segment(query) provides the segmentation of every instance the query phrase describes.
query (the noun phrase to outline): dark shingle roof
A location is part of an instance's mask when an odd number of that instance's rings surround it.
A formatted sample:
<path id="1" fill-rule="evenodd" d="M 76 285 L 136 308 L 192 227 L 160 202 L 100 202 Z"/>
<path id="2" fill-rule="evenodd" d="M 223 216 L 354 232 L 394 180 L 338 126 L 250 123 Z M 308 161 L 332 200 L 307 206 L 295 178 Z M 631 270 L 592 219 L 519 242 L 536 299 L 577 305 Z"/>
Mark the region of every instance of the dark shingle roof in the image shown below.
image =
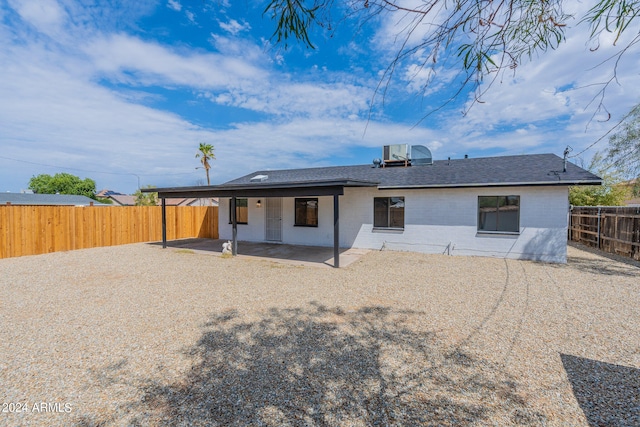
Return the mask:
<path id="1" fill-rule="evenodd" d="M 88 197 L 79 195 L 42 194 L 16 193 L 0 193 L 0 205 L 5 205 L 8 201 L 13 205 L 68 205 L 79 206 L 77 205 L 87 206 L 92 203 L 97 206 L 100 205 L 104 205 Z"/>
<path id="2" fill-rule="evenodd" d="M 488 186 L 527 185 L 570 185 L 601 184 L 601 178 L 567 161 L 567 170 L 563 173 L 563 159 L 553 154 L 523 155 L 433 161 L 433 165 L 412 166 L 408 167 L 398 166 L 382 168 L 375 168 L 370 165 L 344 166 L 280 170 L 261 170 L 227 182 L 218 187 L 248 185 L 259 187 L 280 184 L 311 183 L 338 180 L 376 183 L 379 188 L 410 188 Z M 267 180 L 252 183 L 251 178 L 257 175 L 268 175 Z"/>

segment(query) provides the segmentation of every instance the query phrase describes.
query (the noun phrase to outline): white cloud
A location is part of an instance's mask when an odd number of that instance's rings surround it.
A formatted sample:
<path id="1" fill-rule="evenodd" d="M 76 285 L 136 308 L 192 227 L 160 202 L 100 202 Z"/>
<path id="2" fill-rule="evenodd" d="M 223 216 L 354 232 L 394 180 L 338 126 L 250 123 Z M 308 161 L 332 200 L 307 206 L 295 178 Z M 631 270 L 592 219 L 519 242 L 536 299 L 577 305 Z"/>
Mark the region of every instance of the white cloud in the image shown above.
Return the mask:
<path id="1" fill-rule="evenodd" d="M 349 163 L 368 163 L 371 159 L 356 156 L 364 150 L 379 158 L 379 147 L 391 143 L 427 144 L 439 159 L 477 153 L 499 154 L 548 151 L 559 153 L 569 143 L 577 151 L 608 125 L 594 121 L 584 133 L 590 114 L 586 107 L 597 89 L 569 89 L 608 79 L 605 68 L 591 70 L 584 58 L 604 58 L 612 52 L 606 49 L 591 54 L 581 37 L 571 38 L 561 48 L 519 68 L 515 77 L 505 76 L 464 118 L 458 112 L 433 116 L 414 126 L 422 111 L 395 94 L 418 89 L 425 81 L 422 69 L 401 69 L 414 79 L 411 87 L 404 78 L 400 90 L 392 86 L 387 106 L 406 114 L 390 124 L 376 108 L 370 122 L 366 120 L 374 82 L 364 67 L 349 75 L 336 73 L 319 61 L 317 67 L 283 73 L 280 68 L 290 70 L 278 53 L 238 37 L 211 34 L 213 52 L 168 44 L 126 32 L 126 28 L 111 24 L 121 12 L 107 8 L 103 11 L 83 9 L 81 3 L 67 2 L 63 8 L 50 0 L 41 5 L 31 2 L 12 2 L 30 28 L 10 27 L 7 19 L 0 24 L 0 34 L 6 42 L 0 46 L 0 110 L 0 182 L 14 182 L 12 190 L 25 186 L 31 174 L 61 171 L 5 159 L 1 156 L 95 172 L 83 174 L 98 180 L 98 185 L 121 191 L 133 191 L 138 174 L 145 185 L 191 185 L 203 177 L 194 156 L 198 141 L 215 144 L 217 159 L 212 168 L 212 182 L 219 183 L 257 169 L 331 165 L 350 159 Z M 640 67 L 638 56 L 627 55 L 621 64 L 620 87 L 612 84 L 607 95 L 613 115 L 625 112 L 640 96 L 638 86 L 633 82 Z M 191 120 L 156 107 L 174 92 L 181 94 L 181 106 L 194 104 L 201 118 Z M 452 82 L 457 70 L 443 67 L 437 71 L 441 86 L 429 87 L 434 92 Z M 220 26 L 233 36 L 249 28 L 247 23 L 230 20 Z M 33 28 L 56 37 L 56 44 L 44 37 L 22 37 Z M 386 46 L 375 46 L 370 55 L 383 59 Z M 251 120 L 237 111 L 252 111 Z M 165 5 L 172 8 L 181 3 L 171 0 Z M 426 97 L 424 102 L 431 103 L 438 98 Z M 217 122 L 218 113 L 227 117 Z M 146 14 L 142 6 L 137 16 Z M 419 51 L 413 59 L 424 57 Z"/>
<path id="2" fill-rule="evenodd" d="M 218 183 L 255 169 L 317 164 L 333 164 L 357 148 L 378 147 L 394 138 L 422 142 L 436 139 L 431 131 L 365 121 L 359 118 L 367 108 L 368 88 L 342 82 L 335 75 L 333 83 L 318 78 L 331 76 L 327 71 L 306 76 L 308 82 L 300 82 L 287 75 L 282 76 L 267 67 L 270 63 L 261 48 L 221 37 L 215 39 L 219 54 L 170 47 L 122 33 L 105 35 L 97 31 L 84 33 L 72 43 L 56 47 L 33 40 L 0 46 L 0 61 L 8 66 L 0 68 L 0 106 L 2 157 L 34 162 L 38 165 L 0 158 L 0 182 L 12 182 L 14 192 L 25 187 L 31 175 L 64 171 L 96 179 L 99 187 L 107 186 L 120 191 L 133 192 L 139 176 L 143 185 L 191 185 L 201 178 L 194 155 L 198 142 L 207 141 L 215 145 L 217 157 L 212 174 L 212 182 Z M 179 86 L 194 92 L 209 91 L 223 104 L 258 111 L 272 118 L 255 123 L 244 122 L 212 128 L 199 126 L 172 113 L 158 110 L 139 102 L 154 103 L 156 95 L 143 91 L 154 84 L 167 89 Z M 113 87 L 99 83 L 105 78 L 121 85 Z M 214 104 L 202 102 L 203 111 L 210 111 Z"/>
<path id="3" fill-rule="evenodd" d="M 32 62 L 42 53 L 34 49 L 27 54 L 13 56 L 13 66 L 9 69 L 3 69 L 0 76 L 0 97 L 8 102 L 0 103 L 0 115 L 4 124 L 1 136 L 4 156 L 46 164 L 58 165 L 72 168 L 117 173 L 138 173 L 189 172 L 190 146 L 199 139 L 208 136 L 206 131 L 183 120 L 175 115 L 128 102 L 110 91 L 83 80 L 83 75 L 74 75 L 50 62 Z M 25 165 L 15 164 L 12 172 L 8 165 L 3 173 L 17 173 L 26 187 Z M 112 177 L 108 173 L 97 178 Z M 32 166 L 31 170 L 39 170 L 39 166 Z"/>
<path id="4" fill-rule="evenodd" d="M 220 55 L 238 58 L 241 58 L 246 61 L 256 64 L 268 64 L 272 62 L 271 58 L 267 55 L 267 49 L 252 42 L 247 40 L 235 37 L 227 37 L 217 34 L 211 33 L 210 41 L 212 45 Z"/>
<path id="5" fill-rule="evenodd" d="M 210 99 L 218 104 L 238 107 L 285 117 L 296 116 L 309 116 L 313 117 L 334 116 L 347 116 L 368 111 L 368 100 L 370 96 L 370 89 L 340 83 L 330 84 L 324 84 L 281 82 L 277 81 L 271 82 L 266 81 L 221 93 L 217 96 L 209 95 Z"/>
<path id="6" fill-rule="evenodd" d="M 229 33 L 234 36 L 238 35 L 241 32 L 247 31 L 251 29 L 250 24 L 246 22 L 240 23 L 234 19 L 229 20 L 229 22 L 219 22 L 219 26 L 225 31 Z"/>
<path id="7" fill-rule="evenodd" d="M 24 21 L 28 22 L 44 34 L 57 34 L 66 19 L 66 14 L 55 0 L 11 0 L 10 4 L 19 14 Z"/>
<path id="8" fill-rule="evenodd" d="M 198 88 L 236 87 L 246 80 L 257 80 L 265 77 L 265 71 L 240 58 L 210 53 L 200 53 L 186 52 L 181 54 L 157 43 L 149 42 L 124 34 L 118 34 L 95 39 L 84 47 L 85 52 L 91 57 L 98 71 L 115 80 L 132 84 L 155 85 L 181 85 Z"/>
<path id="9" fill-rule="evenodd" d="M 617 52 L 637 34 L 631 28 L 616 47 L 612 46 L 613 36 L 605 32 L 601 37 L 598 50 L 590 51 L 595 43 L 590 41 L 589 26 L 577 24 L 590 5 L 586 3 L 565 2 L 574 18 L 566 29 L 567 39 L 557 50 L 552 50 L 521 64 L 516 70 L 504 72 L 493 81 L 490 75 L 480 87 L 482 103 L 473 105 L 470 109 L 471 101 L 464 107 L 457 101 L 458 111 L 446 110 L 426 119 L 423 123 L 440 129 L 453 140 L 462 141 L 456 145 L 478 150 L 495 152 L 544 151 L 562 152 L 567 143 L 579 151 L 604 134 L 640 99 L 640 87 L 636 83 L 640 61 L 637 46 L 625 54 L 619 64 L 617 78 L 607 87 L 602 108 L 598 109 L 600 100 L 599 92 L 613 75 L 614 61 L 603 62 Z M 455 76 L 461 69 L 441 54 L 438 60 L 435 79 L 423 66 L 427 53 L 419 49 L 397 64 L 396 77 L 388 89 L 395 94 L 401 94 L 400 87 L 425 98 L 425 113 L 442 104 L 447 98 L 438 97 L 439 91 L 451 93 L 456 84 Z M 387 59 L 395 53 L 399 43 L 403 42 L 413 21 L 403 12 L 380 14 L 381 20 L 372 46 L 380 50 L 379 57 Z M 409 36 L 407 50 L 422 42 L 423 33 L 419 27 Z M 423 4 L 420 0 L 407 0 L 403 5 L 413 7 Z M 589 153 L 606 147 L 606 138 Z M 613 118 L 605 123 L 601 121 L 609 112 Z M 431 18 L 422 20 L 422 24 L 436 21 Z M 464 117 L 459 111 L 468 111 Z"/>
<path id="10" fill-rule="evenodd" d="M 374 153 L 371 158 L 356 157 L 355 164 L 365 164 L 380 156 L 379 151 L 382 146 L 391 142 L 425 145 L 437 152 L 442 145 L 436 138 L 436 133 L 427 129 L 413 129 L 408 126 L 359 120 L 316 118 L 297 118 L 283 123 L 242 123 L 235 125 L 233 129 L 221 132 L 216 136 L 225 143 L 216 146 L 219 170 L 223 165 L 229 179 L 257 170 L 330 165 L 334 165 L 343 159 L 352 156 L 353 151 L 359 149 L 369 149 Z"/>
<path id="11" fill-rule="evenodd" d="M 182 6 L 179 1 L 175 0 L 168 0 L 167 4 L 168 5 L 166 6 L 175 11 L 181 11 L 182 7 Z"/>
<path id="12" fill-rule="evenodd" d="M 408 126 L 370 122 L 352 116 L 344 118 L 319 112 L 313 117 L 294 117 L 282 122 L 238 123 L 226 129 L 205 129 L 175 115 L 137 104 L 128 97 L 94 83 L 84 68 L 74 66 L 83 62 L 67 57 L 51 57 L 43 46 L 35 45 L 26 50 L 16 49 L 2 54 L 12 56 L 12 66 L 0 70 L 0 96 L 5 101 L 0 106 L 0 116 L 4 124 L 1 135 L 4 157 L 62 166 L 71 170 L 13 162 L 0 157 L 0 180 L 7 182 L 6 176 L 19 183 L 13 190 L 25 187 L 31 175 L 64 171 L 96 179 L 99 187 L 107 186 L 120 191 L 133 191 L 139 175 L 142 183 L 162 186 L 193 185 L 201 178 L 194 155 L 198 142 L 206 141 L 215 145 L 217 159 L 212 168 L 212 182 L 219 183 L 256 169 L 333 164 L 359 147 L 377 149 L 390 141 L 426 144 L 438 149 L 437 133 L 424 129 L 412 129 Z M 306 96 L 333 96 L 336 101 L 351 98 L 350 88 L 337 88 L 335 94 L 330 86 L 312 91 L 312 86 L 297 85 L 291 99 Z M 274 102 L 286 106 L 289 98 L 282 94 L 279 99 L 274 95 Z M 358 158 L 357 163 L 365 163 L 371 160 Z M 282 85 L 277 91 L 284 91 L 288 88 Z"/>
<path id="13" fill-rule="evenodd" d="M 305 83 L 291 82 L 256 64 L 267 62 L 265 54 L 254 46 L 221 37 L 214 38 L 216 47 L 224 53 L 218 54 L 206 53 L 176 52 L 156 43 L 148 42 L 123 34 L 95 39 L 83 48 L 91 57 L 98 73 L 120 82 L 132 85 L 177 85 L 206 90 L 205 96 L 216 103 L 280 116 L 303 115 L 315 116 L 360 114 L 367 111 L 370 89 L 343 83 L 319 83 L 312 81 Z"/>
<path id="14" fill-rule="evenodd" d="M 544 135 L 553 141 L 559 149 L 568 144 L 575 144 L 576 148 L 588 145 L 590 140 L 595 141 L 620 119 L 640 98 L 640 88 L 635 82 L 640 64 L 640 57 L 633 54 L 626 55 L 619 64 L 619 86 L 615 81 L 607 89 L 603 103 L 612 116 L 612 120 L 604 123 L 599 121 L 607 115 L 598 111 L 599 95 L 603 83 L 609 80 L 613 72 L 613 64 L 609 63 L 594 69 L 593 65 L 598 64 L 615 53 L 617 48 L 604 45 L 596 52 L 589 51 L 584 42 L 588 37 L 586 28 L 573 31 L 565 44 L 531 63 L 524 64 L 517 71 L 516 77 L 494 84 L 483 98 L 484 103 L 473 106 L 462 123 L 470 128 L 498 127 L 507 124 L 511 125 L 547 122 L 564 119 L 568 121 L 566 127 L 558 129 L 554 135 Z M 595 149 L 606 148 L 606 140 Z"/>

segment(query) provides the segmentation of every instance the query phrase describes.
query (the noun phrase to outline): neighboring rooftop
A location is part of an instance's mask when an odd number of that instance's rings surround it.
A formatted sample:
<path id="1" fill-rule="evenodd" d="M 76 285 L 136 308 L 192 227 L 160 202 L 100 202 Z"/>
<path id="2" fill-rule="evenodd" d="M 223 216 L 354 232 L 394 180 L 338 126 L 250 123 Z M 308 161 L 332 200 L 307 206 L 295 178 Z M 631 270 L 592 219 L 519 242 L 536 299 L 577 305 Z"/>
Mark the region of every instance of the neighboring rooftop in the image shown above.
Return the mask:
<path id="1" fill-rule="evenodd" d="M 106 198 L 113 200 L 115 206 L 134 206 L 136 201 L 136 196 L 132 195 L 111 195 Z M 188 206 L 197 205 L 198 199 L 194 198 L 166 198 L 166 206 Z M 157 204 L 160 204 L 159 200 Z"/>
<path id="2" fill-rule="evenodd" d="M 96 201 L 86 196 L 74 195 L 48 194 L 8 193 L 0 193 L 0 205 L 5 205 L 9 203 L 12 205 L 60 205 L 83 206 L 88 206 L 91 204 L 98 206 L 107 206 Z"/>
<path id="3" fill-rule="evenodd" d="M 130 195 L 116 194 L 112 194 L 105 197 L 113 201 L 114 202 L 113 206 L 131 206 L 135 205 L 136 197 L 137 196 Z"/>
<path id="4" fill-rule="evenodd" d="M 125 194 L 121 193 L 111 190 L 107 189 L 102 189 L 104 190 L 100 190 L 96 195 L 97 197 L 104 198 L 115 195 L 123 195 Z"/>
<path id="5" fill-rule="evenodd" d="M 619 183 L 618 185 L 624 187 L 628 188 L 632 198 L 624 201 L 624 205 L 631 207 L 640 207 L 640 197 L 632 197 L 633 191 L 634 186 L 640 185 L 640 178 L 636 178 L 631 180 Z"/>

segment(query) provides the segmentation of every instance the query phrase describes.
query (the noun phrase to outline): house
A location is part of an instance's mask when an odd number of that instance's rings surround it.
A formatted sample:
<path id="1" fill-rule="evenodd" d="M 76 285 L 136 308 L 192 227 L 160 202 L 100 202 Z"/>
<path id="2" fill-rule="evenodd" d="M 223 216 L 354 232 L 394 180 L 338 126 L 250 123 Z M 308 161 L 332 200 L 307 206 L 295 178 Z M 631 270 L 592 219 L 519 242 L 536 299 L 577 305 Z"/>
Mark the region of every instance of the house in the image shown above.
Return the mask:
<path id="1" fill-rule="evenodd" d="M 217 200 L 208 199 L 188 198 L 170 198 L 166 199 L 166 206 L 217 206 Z M 160 200 L 158 203 L 161 204 Z"/>
<path id="2" fill-rule="evenodd" d="M 155 189 L 161 198 L 219 196 L 219 238 L 259 242 L 263 241 L 305 245 L 334 246 L 334 258 L 339 266 L 339 247 L 398 250 L 457 255 L 469 255 L 565 262 L 569 206 L 568 186 L 602 184 L 599 177 L 553 154 L 524 155 L 432 161 L 430 152 L 423 146 L 402 146 L 385 146 L 384 160 L 368 165 L 326 167 L 284 170 L 261 170 L 217 186 Z"/>
<path id="3" fill-rule="evenodd" d="M 112 206 L 134 206 L 135 204 L 136 197 L 132 195 L 116 194 L 110 194 L 105 197 L 112 201 Z"/>
<path id="4" fill-rule="evenodd" d="M 0 193 L 0 205 L 52 205 L 89 206 L 107 206 L 88 197 L 79 195 L 44 194 L 24 193 Z"/>
<path id="5" fill-rule="evenodd" d="M 101 198 L 107 198 L 110 196 L 118 195 L 122 195 L 124 194 L 111 190 L 107 189 L 103 189 L 96 193 L 96 197 Z"/>

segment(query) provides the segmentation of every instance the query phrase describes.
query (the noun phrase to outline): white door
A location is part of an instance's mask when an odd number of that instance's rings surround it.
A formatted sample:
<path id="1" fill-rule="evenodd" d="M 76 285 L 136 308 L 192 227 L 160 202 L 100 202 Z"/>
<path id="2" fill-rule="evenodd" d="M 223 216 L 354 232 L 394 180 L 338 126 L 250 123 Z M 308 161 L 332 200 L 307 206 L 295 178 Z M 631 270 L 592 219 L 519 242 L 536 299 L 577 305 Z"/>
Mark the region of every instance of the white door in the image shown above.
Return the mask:
<path id="1" fill-rule="evenodd" d="M 282 198 L 267 197 L 266 200 L 266 206 L 265 213 L 266 217 L 265 224 L 265 241 L 271 241 L 282 242 Z"/>

